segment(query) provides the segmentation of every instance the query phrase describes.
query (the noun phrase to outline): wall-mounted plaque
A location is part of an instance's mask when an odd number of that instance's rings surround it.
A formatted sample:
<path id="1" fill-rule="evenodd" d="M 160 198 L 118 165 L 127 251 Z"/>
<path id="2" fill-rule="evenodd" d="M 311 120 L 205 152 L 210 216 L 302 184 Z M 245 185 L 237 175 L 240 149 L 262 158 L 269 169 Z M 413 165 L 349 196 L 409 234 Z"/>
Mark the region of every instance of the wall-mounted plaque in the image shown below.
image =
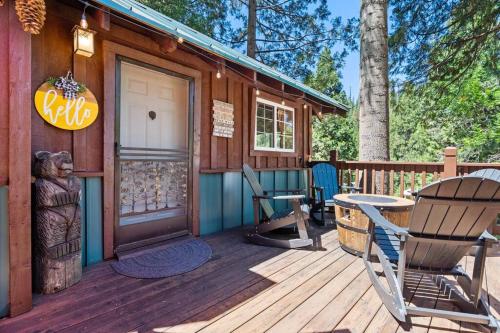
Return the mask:
<path id="1" fill-rule="evenodd" d="M 213 100 L 213 136 L 232 138 L 234 130 L 234 106 L 231 104 L 216 100 Z"/>
<path id="2" fill-rule="evenodd" d="M 96 99 L 92 92 L 83 85 L 77 82 L 73 79 L 72 75 L 69 71 L 66 77 L 50 78 L 37 89 L 34 98 L 35 107 L 40 116 L 47 122 L 56 127 L 66 130 L 78 130 L 90 126 L 96 119 L 98 115 L 98 104 Z"/>

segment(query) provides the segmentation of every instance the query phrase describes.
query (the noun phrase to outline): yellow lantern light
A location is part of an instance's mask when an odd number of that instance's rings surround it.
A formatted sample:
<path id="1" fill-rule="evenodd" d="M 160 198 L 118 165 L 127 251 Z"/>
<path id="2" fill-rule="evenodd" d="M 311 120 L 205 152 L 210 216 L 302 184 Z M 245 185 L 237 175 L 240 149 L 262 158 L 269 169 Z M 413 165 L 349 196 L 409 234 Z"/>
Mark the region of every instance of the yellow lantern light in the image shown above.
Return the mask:
<path id="1" fill-rule="evenodd" d="M 88 29 L 88 24 L 84 13 L 80 22 L 80 26 L 76 25 L 73 29 L 74 39 L 74 53 L 87 57 L 91 57 L 94 53 L 94 36 L 96 33 L 95 31 Z"/>

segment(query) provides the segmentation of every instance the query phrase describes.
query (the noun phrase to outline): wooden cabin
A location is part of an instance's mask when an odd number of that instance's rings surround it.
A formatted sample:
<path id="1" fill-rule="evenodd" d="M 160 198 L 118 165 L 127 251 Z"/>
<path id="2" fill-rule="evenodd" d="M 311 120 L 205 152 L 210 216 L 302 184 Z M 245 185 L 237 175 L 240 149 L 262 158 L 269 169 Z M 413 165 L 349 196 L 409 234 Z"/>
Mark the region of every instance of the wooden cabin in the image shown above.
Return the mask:
<path id="1" fill-rule="evenodd" d="M 102 0 L 86 3 L 75 0 L 46 0 L 46 19 L 38 35 L 25 32 L 16 13 L 14 0 L 0 1 L 0 176 L 0 315 L 14 316 L 30 310 L 32 301 L 32 156 L 38 151 L 67 151 L 72 154 L 75 174 L 82 179 L 81 207 L 83 266 L 114 257 L 116 249 L 126 249 L 187 234 L 203 235 L 253 223 L 250 188 L 240 173 L 244 162 L 257 170 L 262 184 L 268 188 L 308 188 L 308 175 L 305 167 L 312 154 L 311 120 L 316 115 L 347 112 L 347 108 L 329 97 L 136 2 L 128 0 Z M 99 111 L 94 122 L 83 129 L 69 130 L 56 127 L 42 118 L 35 108 L 34 96 L 41 85 L 50 77 L 64 76 L 69 70 L 95 97 Z M 93 39 L 91 52 L 76 52 L 74 27 L 79 25 L 84 10 Z M 138 198 L 135 194 L 141 186 L 160 187 L 160 191 Z M 149 181 L 161 183 L 145 185 Z"/>

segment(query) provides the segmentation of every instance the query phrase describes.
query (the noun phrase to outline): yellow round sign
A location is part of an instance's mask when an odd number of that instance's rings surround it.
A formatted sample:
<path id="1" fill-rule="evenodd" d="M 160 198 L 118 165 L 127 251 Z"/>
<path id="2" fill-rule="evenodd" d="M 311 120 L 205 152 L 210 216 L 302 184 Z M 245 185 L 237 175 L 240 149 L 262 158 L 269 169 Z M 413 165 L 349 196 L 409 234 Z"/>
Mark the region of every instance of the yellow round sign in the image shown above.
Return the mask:
<path id="1" fill-rule="evenodd" d="M 35 94 L 34 99 L 36 110 L 45 121 L 56 127 L 67 130 L 78 130 L 87 127 L 93 123 L 97 117 L 98 113 L 98 106 L 96 98 L 90 90 L 86 89 L 85 92 L 79 94 L 73 99 L 68 99 L 64 98 L 62 90 L 57 89 L 50 84 L 46 82 L 39 87 Z"/>

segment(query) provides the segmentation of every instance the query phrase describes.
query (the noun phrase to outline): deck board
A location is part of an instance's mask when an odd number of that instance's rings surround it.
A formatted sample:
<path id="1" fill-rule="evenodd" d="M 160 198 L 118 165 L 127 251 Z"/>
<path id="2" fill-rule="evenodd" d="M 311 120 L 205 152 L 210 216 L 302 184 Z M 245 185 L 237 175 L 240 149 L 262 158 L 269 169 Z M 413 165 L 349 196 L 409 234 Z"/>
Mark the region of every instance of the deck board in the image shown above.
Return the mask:
<path id="1" fill-rule="evenodd" d="M 108 261 L 85 269 L 82 281 L 76 286 L 54 295 L 35 297 L 33 310 L 18 317 L 0 320 L 0 333 L 45 331 L 78 332 L 264 332 L 329 332 L 333 331 L 366 332 L 458 332 L 476 332 L 479 327 L 437 318 L 413 317 L 410 323 L 400 323 L 394 319 L 383 305 L 371 284 L 361 259 L 344 252 L 339 246 L 335 230 L 317 229 L 317 236 L 321 243 L 321 250 L 288 250 L 258 246 L 246 243 L 239 230 L 222 233 L 205 238 L 213 249 L 214 258 L 197 270 L 171 278 L 146 280 L 128 278 L 115 273 Z M 409 288 L 405 289 L 406 297 L 415 305 L 436 306 L 442 310 L 455 307 L 442 296 L 427 275 L 411 274 L 405 279 Z M 498 273 L 500 258 L 488 258 L 484 289 L 489 291 L 489 297 L 495 312 L 499 310 L 500 280 Z M 472 258 L 465 258 L 462 263 L 467 271 L 472 270 Z"/>

